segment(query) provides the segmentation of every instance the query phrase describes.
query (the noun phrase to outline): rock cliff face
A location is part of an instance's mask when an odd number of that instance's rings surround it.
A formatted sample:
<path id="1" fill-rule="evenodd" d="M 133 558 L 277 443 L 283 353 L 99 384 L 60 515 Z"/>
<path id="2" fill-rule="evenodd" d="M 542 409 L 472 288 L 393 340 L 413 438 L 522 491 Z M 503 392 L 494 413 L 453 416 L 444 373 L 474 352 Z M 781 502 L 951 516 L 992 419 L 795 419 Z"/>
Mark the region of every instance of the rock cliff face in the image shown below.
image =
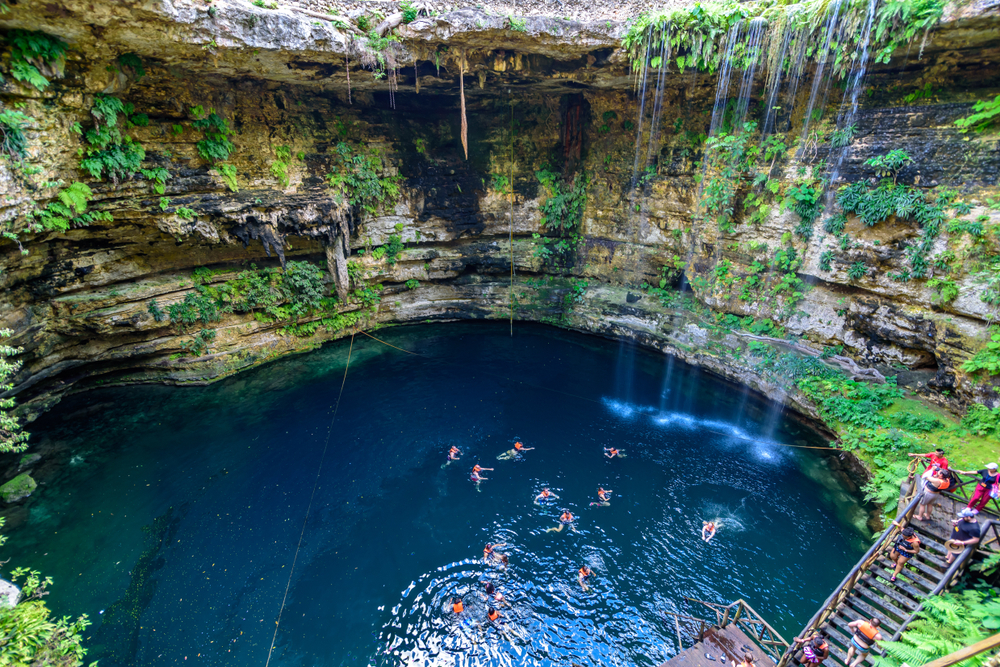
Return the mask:
<path id="1" fill-rule="evenodd" d="M 983 347 L 996 307 L 981 298 L 986 285 L 983 271 L 962 270 L 963 260 L 997 254 L 999 144 L 988 135 L 960 135 L 953 123 L 1000 89 L 1000 9 L 951 8 L 941 25 L 884 64 L 871 64 L 849 147 L 836 150 L 828 139 L 846 90 L 832 87 L 809 109 L 806 94 L 782 102 L 777 126 L 800 145 L 772 163 L 771 179 L 783 190 L 804 185 L 821 159 L 835 165 L 836 186 L 875 178 L 865 160 L 900 148 L 915 158 L 897 174 L 899 184 L 954 187 L 972 208 L 956 217 L 986 232 L 949 231 L 932 240 L 930 275 L 949 280 L 958 293 L 949 299 L 929 280 L 892 280 L 909 266 L 908 248 L 922 237 L 921 226 L 901 215 L 869 228 L 851 214 L 839 230 L 826 222 L 839 210 L 832 197 L 806 234 L 795 208 L 776 201 L 755 220 L 742 204 L 731 227 L 699 210 L 699 192 L 714 175 L 704 147 L 716 97 L 717 75 L 673 70 L 645 89 L 644 107 L 620 42 L 626 26 L 526 16 L 522 24 L 471 9 L 422 18 L 399 28 L 401 41 L 376 45 L 337 20 L 286 9 L 270 10 L 234 0 L 16 3 L 0 22 L 7 29 L 41 30 L 69 42 L 65 70 L 44 93 L 7 77 L 0 94 L 6 106 L 30 115 L 27 158 L 0 164 L 3 217 L 21 240 L 0 245 L 3 290 L 0 323 L 23 349 L 13 391 L 29 416 L 52 405 L 64 393 L 104 383 L 207 381 L 377 325 L 450 319 L 509 318 L 541 321 L 613 337 L 630 336 L 816 413 L 808 401 L 755 361 L 749 343 L 774 330 L 801 336 L 800 349 L 836 346 L 851 368 L 895 375 L 931 400 L 959 411 L 969 402 L 998 403 L 996 382 L 961 371 L 961 364 Z M 80 134 L 102 122 L 92 111 L 100 95 L 116 96 L 149 118 L 127 131 L 145 149 L 144 174 L 98 181 L 80 169 Z M 91 207 L 114 217 L 64 231 L 29 232 L 23 215 L 56 199 L 61 187 L 79 181 L 93 188 Z M 304 292 L 265 270 L 304 260 L 322 270 L 330 298 L 299 309 L 245 299 L 251 277 L 259 278 L 292 305 Z M 198 152 L 210 109 L 232 127 L 231 176 Z M 580 227 L 562 235 L 553 222 L 583 199 L 572 195 L 574 184 L 586 197 Z M 374 207 L 350 199 L 359 187 L 384 188 Z M 720 328 L 720 314 L 754 318 L 754 334 L 732 321 Z M 637 152 L 654 157 L 635 185 Z M 763 82 L 757 82 L 752 105 L 765 107 Z M 199 312 L 199 295 L 215 303 L 218 312 Z M 810 69 L 799 87 L 806 91 L 817 73 Z M 159 186 L 153 169 L 170 173 Z M 122 54 L 139 57 L 140 72 Z"/>

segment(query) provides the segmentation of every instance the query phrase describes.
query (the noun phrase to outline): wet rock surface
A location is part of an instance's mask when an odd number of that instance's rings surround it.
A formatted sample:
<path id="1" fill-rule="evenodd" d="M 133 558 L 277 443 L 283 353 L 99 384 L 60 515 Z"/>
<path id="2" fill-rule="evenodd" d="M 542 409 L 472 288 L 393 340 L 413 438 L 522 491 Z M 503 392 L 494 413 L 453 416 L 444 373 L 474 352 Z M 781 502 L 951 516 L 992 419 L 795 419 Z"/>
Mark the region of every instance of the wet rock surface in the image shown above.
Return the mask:
<path id="1" fill-rule="evenodd" d="M 65 75 L 43 94 L 7 80 L 2 94 L 22 102 L 39 123 L 28 130 L 31 163 L 49 182 L 87 180 L 115 221 L 26 237 L 27 256 L 11 243 L 0 245 L 3 287 L 0 321 L 23 351 L 14 391 L 29 416 L 54 404 L 64 393 L 99 385 L 142 382 L 205 383 L 351 333 L 350 327 L 289 331 L 289 322 L 267 322 L 251 313 L 228 313 L 212 325 L 216 338 L 202 355 L 188 352 L 195 330 L 154 319 L 151 300 L 166 308 L 195 291 L 194 268 L 213 270 L 204 285 L 220 285 L 252 266 L 274 268 L 301 259 L 326 268 L 331 291 L 345 242 L 369 285 L 381 285 L 381 303 L 340 302 L 338 313 L 358 317 L 358 326 L 513 316 L 613 337 L 631 337 L 795 405 L 803 414 L 816 416 L 809 403 L 735 354 L 747 341 L 714 328 L 715 313 L 773 319 L 814 348 L 839 345 L 860 364 L 904 373 L 928 399 L 959 410 L 970 401 L 998 402 L 996 384 L 961 372 L 961 364 L 980 348 L 994 315 L 972 276 L 959 280 L 959 297 L 943 304 L 925 281 L 895 282 L 887 276 L 906 264 L 904 244 L 922 233 L 917 223 L 892 219 L 872 229 L 848 219 L 849 247 L 839 250 L 817 220 L 811 240 L 793 236 L 799 219 L 778 206 L 759 224 L 725 232 L 696 212 L 704 144 L 715 93 L 714 75 L 672 72 L 665 83 L 655 172 L 639 192 L 632 188 L 639 120 L 635 81 L 618 46 L 623 24 L 581 10 L 589 22 L 529 16 L 523 32 L 509 29 L 507 17 L 472 8 L 420 19 L 401 30 L 400 70 L 391 81 L 375 78 L 357 62 L 350 31 L 288 7 L 268 11 L 243 2 L 195 3 L 91 3 L 69 0 L 60 7 L 20 3 L 0 24 L 61 34 L 72 44 Z M 863 98 L 855 141 L 843 154 L 838 174 L 844 183 L 872 178 L 863 162 L 891 148 L 903 148 L 916 158 L 898 177 L 902 184 L 953 186 L 976 205 L 967 217 L 1000 221 L 986 201 L 996 196 L 1000 154 L 996 140 L 960 135 L 952 123 L 1000 85 L 1000 35 L 986 10 L 945 25 L 930 35 L 920 58 L 910 54 L 871 68 L 872 95 Z M 73 122 L 92 123 L 88 111 L 96 93 L 116 94 L 149 116 L 150 125 L 129 130 L 147 149 L 147 163 L 167 168 L 166 204 L 141 175 L 117 185 L 91 181 L 79 168 Z M 336 169 L 339 143 L 380 152 L 387 175 L 399 176 L 399 199 L 372 214 L 353 209 L 348 219 L 324 177 Z M 589 174 L 581 243 L 560 257 L 544 259 L 538 255 L 542 208 L 549 196 L 535 173 Z M 807 284 L 802 301 L 789 310 L 783 296 L 759 290 L 745 298 L 718 279 L 717 267 L 728 261 L 729 275 L 746 281 L 756 263 L 768 264 L 791 237 L 803 261 L 795 274 Z M 199 104 L 231 121 L 240 191 L 232 192 L 198 152 L 189 110 Z M 0 214 L 12 218 L 56 191 L 23 185 L 6 162 L 0 169 L 6 193 Z M 667 306 L 640 286 L 654 284 L 680 259 L 685 277 L 671 276 L 698 308 Z M 810 160 L 835 159 L 828 142 L 818 141 L 774 170 L 776 180 L 794 183 Z M 108 65 L 122 52 L 137 53 L 147 65 L 144 78 L 124 76 Z M 460 147 L 459 70 L 465 79 L 469 156 Z M 405 246 L 394 263 L 373 254 L 397 233 Z M 282 145 L 290 151 L 287 183 L 275 178 L 272 168 Z M 786 113 L 789 127 L 800 128 L 807 110 L 800 103 Z M 935 97 L 908 104 L 906 96 L 930 82 Z M 934 253 L 973 242 L 942 235 Z M 826 114 L 834 118 L 840 95 L 831 94 Z M 849 269 L 860 261 L 870 270 L 851 279 Z M 828 271 L 820 265 L 825 252 L 833 252 Z M 322 317 L 299 317 L 298 326 Z"/>

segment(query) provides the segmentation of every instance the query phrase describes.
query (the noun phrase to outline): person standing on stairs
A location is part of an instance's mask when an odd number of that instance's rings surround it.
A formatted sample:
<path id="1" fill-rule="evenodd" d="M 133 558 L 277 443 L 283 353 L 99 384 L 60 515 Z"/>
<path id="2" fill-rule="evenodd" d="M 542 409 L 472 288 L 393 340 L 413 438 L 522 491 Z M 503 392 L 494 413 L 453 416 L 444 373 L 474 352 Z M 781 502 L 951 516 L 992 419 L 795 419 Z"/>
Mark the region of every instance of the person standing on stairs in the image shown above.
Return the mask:
<path id="1" fill-rule="evenodd" d="M 910 558 L 918 554 L 922 543 L 912 527 L 906 526 L 897 537 L 893 547 L 889 555 L 890 559 L 895 563 L 895 568 L 889 582 L 895 582 L 899 574 Z M 899 525 L 895 521 L 892 525 Z"/>
<path id="2" fill-rule="evenodd" d="M 931 508 L 940 498 L 941 491 L 949 486 L 950 482 L 947 476 L 941 474 L 941 470 L 937 465 L 931 468 L 932 473 L 923 484 L 924 486 L 917 509 L 913 517 L 914 520 L 930 520 L 931 516 Z"/>
<path id="3" fill-rule="evenodd" d="M 925 470 L 929 470 L 934 465 L 947 469 L 949 464 L 943 449 L 939 448 L 932 452 L 922 454 L 914 453 L 908 453 L 908 456 L 918 458 L 923 458 L 928 460 L 925 463 Z"/>
<path id="4" fill-rule="evenodd" d="M 996 463 L 987 463 L 985 468 L 977 471 L 966 471 L 955 469 L 954 472 L 965 475 L 979 476 L 979 481 L 967 507 L 982 512 L 988 503 L 990 499 L 1000 498 L 1000 474 Z"/>
<path id="5" fill-rule="evenodd" d="M 879 618 L 872 618 L 868 621 L 858 620 L 847 623 L 849 628 L 854 631 L 846 658 L 847 667 L 857 667 L 865 660 L 875 643 L 883 639 L 879 629 L 881 622 Z M 857 659 L 852 663 L 852 657 L 855 652 L 859 653 Z"/>
<path id="6" fill-rule="evenodd" d="M 977 544 L 980 540 L 981 532 L 980 527 L 976 519 L 977 510 L 967 508 L 960 511 L 958 515 L 958 519 L 951 521 L 954 525 L 950 540 L 950 542 L 968 546 Z M 956 554 L 949 551 L 946 557 L 946 563 L 950 565 L 955 560 Z"/>

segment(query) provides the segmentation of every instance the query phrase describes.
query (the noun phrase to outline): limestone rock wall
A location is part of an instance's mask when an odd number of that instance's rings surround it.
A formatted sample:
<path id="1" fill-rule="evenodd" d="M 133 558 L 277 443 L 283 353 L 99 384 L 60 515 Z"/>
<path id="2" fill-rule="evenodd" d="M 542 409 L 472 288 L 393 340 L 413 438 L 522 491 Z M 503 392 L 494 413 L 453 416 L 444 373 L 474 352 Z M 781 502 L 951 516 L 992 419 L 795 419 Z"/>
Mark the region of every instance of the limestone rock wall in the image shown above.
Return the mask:
<path id="1" fill-rule="evenodd" d="M 471 318 L 537 320 L 614 337 L 629 336 L 792 403 L 809 416 L 814 408 L 740 354 L 749 338 L 715 327 L 716 313 L 769 319 L 814 347 L 844 345 L 843 354 L 904 380 L 932 400 L 960 411 L 969 400 L 997 404 L 997 383 L 962 372 L 960 364 L 982 347 L 996 312 L 980 298 L 983 286 L 972 272 L 957 276 L 958 297 L 943 302 L 925 280 L 897 282 L 887 276 L 906 266 L 905 244 L 921 234 L 916 222 L 892 219 L 870 228 L 849 217 L 846 249 L 821 229 L 836 208 L 831 197 L 809 240 L 795 233 L 800 218 L 776 201 L 766 217 L 725 231 L 697 210 L 704 179 L 704 143 L 715 97 L 715 76 L 673 72 L 665 79 L 658 133 L 650 143 L 651 103 L 641 120 L 634 77 L 618 47 L 622 25 L 529 17 L 525 33 L 505 29 L 503 17 L 467 10 L 420 20 L 403 29 L 394 72 L 376 80 L 350 34 L 329 21 L 283 8 L 269 11 L 243 2 L 69 2 L 57 6 L 19 3 L 0 25 L 61 34 L 71 45 L 64 76 L 43 93 L 8 79 L 0 90 L 3 102 L 33 116 L 26 163 L 0 162 L 0 217 L 23 230 L 23 213 L 54 198 L 58 182 L 86 181 L 115 220 L 59 232 L 20 235 L 25 254 L 12 241 L 0 245 L 0 327 L 10 328 L 23 352 L 14 392 L 30 417 L 67 392 L 109 382 L 206 382 L 374 325 Z M 858 115 L 855 139 L 845 152 L 833 150 L 826 136 L 845 91 L 831 90 L 810 133 L 801 131 L 810 112 L 801 97 L 781 113 L 782 130 L 802 147 L 777 163 L 771 177 L 785 185 L 799 181 L 819 160 L 838 161 L 836 186 L 873 177 L 863 161 L 898 147 L 916 158 L 899 176 L 900 183 L 953 186 L 989 232 L 984 241 L 957 233 L 940 235 L 931 254 L 998 251 L 1000 149 L 993 137 L 959 135 L 952 123 L 1000 88 L 998 18 L 981 11 L 948 22 L 928 37 L 920 57 L 911 51 L 872 69 Z M 346 296 L 325 311 L 274 322 L 253 312 L 224 312 L 217 323 L 183 326 L 153 317 L 150 301 L 165 309 L 200 288 L 221 286 L 251 267 L 276 267 L 287 261 L 308 261 L 325 270 L 329 290 Z M 75 122 L 86 127 L 97 94 L 113 94 L 131 103 L 151 121 L 128 132 L 147 149 L 145 165 L 170 171 L 162 196 L 142 174 L 120 183 L 96 182 L 80 169 Z M 588 175 L 581 241 L 559 257 L 539 257 L 542 209 L 550 195 L 535 173 L 543 169 L 568 179 Z M 399 196 L 373 213 L 346 209 L 324 176 L 337 171 L 340 144 L 380 157 L 382 176 L 398 177 Z M 238 193 L 197 152 L 191 107 L 212 108 L 232 125 Z M 790 247 L 796 249 L 798 288 L 776 291 L 784 272 L 756 270 Z M 468 160 L 460 143 L 459 71 L 463 72 L 468 122 Z M 655 166 L 635 188 L 636 127 L 645 127 L 638 148 Z M 140 55 L 147 74 L 125 73 L 113 63 L 122 52 Z M 640 287 L 662 281 L 668 291 L 684 286 L 689 297 L 663 300 Z M 206 326 L 216 333 L 206 348 L 192 354 L 192 340 Z M 406 246 L 395 258 L 378 253 L 395 236 Z M 286 183 L 273 170 L 278 160 L 288 164 Z M 861 279 L 848 274 L 858 261 L 868 268 Z M 367 285 L 379 299 L 354 292 Z"/>

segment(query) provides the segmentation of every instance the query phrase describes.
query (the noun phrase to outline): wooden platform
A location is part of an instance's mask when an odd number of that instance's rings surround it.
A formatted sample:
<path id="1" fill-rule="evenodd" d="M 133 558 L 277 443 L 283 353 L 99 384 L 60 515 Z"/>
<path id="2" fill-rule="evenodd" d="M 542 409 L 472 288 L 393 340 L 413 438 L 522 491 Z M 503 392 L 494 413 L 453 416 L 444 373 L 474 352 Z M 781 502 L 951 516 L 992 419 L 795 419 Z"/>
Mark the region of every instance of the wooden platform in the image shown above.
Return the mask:
<path id="1" fill-rule="evenodd" d="M 729 623 L 726 628 L 711 627 L 705 631 L 705 637 L 692 647 L 683 651 L 664 663 L 659 667 L 722 667 L 731 666 L 732 661 L 741 662 L 745 651 L 744 646 L 749 647 L 758 665 L 770 665 L 771 661 L 735 623 Z M 711 655 L 714 661 L 706 657 L 706 653 Z"/>

